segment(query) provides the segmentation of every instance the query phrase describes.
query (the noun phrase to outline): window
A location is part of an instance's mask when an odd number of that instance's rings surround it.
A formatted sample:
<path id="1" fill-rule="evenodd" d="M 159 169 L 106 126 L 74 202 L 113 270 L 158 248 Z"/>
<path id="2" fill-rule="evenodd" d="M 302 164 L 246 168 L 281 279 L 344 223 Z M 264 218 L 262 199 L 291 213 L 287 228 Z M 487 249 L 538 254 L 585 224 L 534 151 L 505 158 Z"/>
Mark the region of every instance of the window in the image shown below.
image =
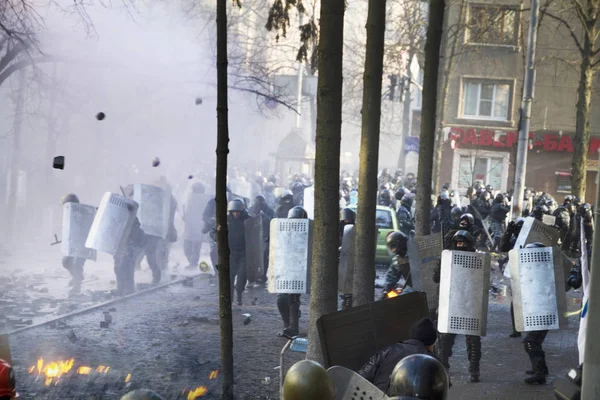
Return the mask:
<path id="1" fill-rule="evenodd" d="M 494 189 L 499 190 L 503 187 L 502 182 L 504 166 L 504 157 L 478 157 L 475 155 L 460 155 L 458 185 L 460 192 L 464 192 L 477 181 L 481 182 L 485 185 L 491 185 Z"/>
<path id="2" fill-rule="evenodd" d="M 467 43 L 493 45 L 516 46 L 518 29 L 517 28 L 518 17 L 517 10 L 505 7 L 477 5 L 471 5 L 469 11 L 469 23 L 466 38 Z"/>
<path id="3" fill-rule="evenodd" d="M 378 228 L 383 229 L 394 229 L 393 224 L 391 211 L 385 210 L 377 210 L 376 213 L 376 224 Z"/>
<path id="4" fill-rule="evenodd" d="M 557 187 L 556 191 L 559 193 L 565 193 L 570 194 L 572 189 L 571 182 L 571 173 L 569 172 L 555 172 L 556 177 L 557 179 L 556 181 Z"/>
<path id="5" fill-rule="evenodd" d="M 502 121 L 507 121 L 509 116 L 509 101 L 511 90 L 511 85 L 507 83 L 500 83 L 491 81 L 471 80 L 465 80 L 463 87 L 463 117 L 471 119 L 482 119 Z"/>

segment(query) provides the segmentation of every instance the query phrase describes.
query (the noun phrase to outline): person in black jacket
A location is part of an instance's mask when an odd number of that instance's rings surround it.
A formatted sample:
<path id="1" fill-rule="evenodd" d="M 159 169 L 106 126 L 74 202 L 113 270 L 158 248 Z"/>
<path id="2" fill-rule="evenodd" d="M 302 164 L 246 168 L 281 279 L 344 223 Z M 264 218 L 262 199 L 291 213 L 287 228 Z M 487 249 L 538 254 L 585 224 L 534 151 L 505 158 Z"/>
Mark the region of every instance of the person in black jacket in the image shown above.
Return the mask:
<path id="1" fill-rule="evenodd" d="M 498 250 L 501 245 L 502 239 L 504 234 L 506 217 L 511 208 L 505 205 L 505 196 L 502 194 L 497 194 L 494 200 L 493 206 L 490 211 L 491 222 L 490 227 L 491 234 L 494 241 L 493 245 L 494 249 Z"/>
<path id="2" fill-rule="evenodd" d="M 279 200 L 279 205 L 275 211 L 276 217 L 279 218 L 287 218 L 289 212 L 294 206 L 294 194 L 289 190 L 285 190 L 282 194 Z"/>
<path id="3" fill-rule="evenodd" d="M 429 318 L 423 318 L 412 326 L 411 331 L 411 335 L 409 340 L 389 346 L 380 351 L 373 356 L 358 370 L 358 374 L 376 386 L 384 392 L 388 393 L 390 382 L 390 377 L 397 363 L 407 356 L 415 354 L 426 354 L 435 357 L 433 350 L 433 346 L 437 339 L 437 331 L 433 321 Z"/>
<path id="4" fill-rule="evenodd" d="M 230 278 L 232 293 L 233 291 L 235 282 L 235 291 L 237 294 L 237 304 L 241 306 L 243 293 L 245 289 L 247 281 L 246 268 L 246 258 L 245 227 L 244 223 L 249 217 L 244 204 L 241 200 L 236 199 L 229 202 L 227 207 L 228 215 L 228 240 L 230 251 Z"/>

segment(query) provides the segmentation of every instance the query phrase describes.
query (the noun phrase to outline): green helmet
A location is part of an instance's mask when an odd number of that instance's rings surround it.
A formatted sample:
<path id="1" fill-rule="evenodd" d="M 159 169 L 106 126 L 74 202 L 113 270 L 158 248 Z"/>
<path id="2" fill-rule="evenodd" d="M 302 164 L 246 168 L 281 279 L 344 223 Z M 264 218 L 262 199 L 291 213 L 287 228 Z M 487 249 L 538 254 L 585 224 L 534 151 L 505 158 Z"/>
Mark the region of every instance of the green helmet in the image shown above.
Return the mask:
<path id="1" fill-rule="evenodd" d="M 124 395 L 120 400 L 165 400 L 161 396 L 154 392 L 150 390 L 144 389 L 138 389 L 130 392 Z"/>
<path id="2" fill-rule="evenodd" d="M 286 374 L 284 383 L 282 400 L 302 400 L 306 399 L 323 400 L 331 400 L 335 399 L 335 391 L 334 386 L 326 370 L 319 364 L 313 361 L 307 360 L 303 360 L 293 365 Z"/>

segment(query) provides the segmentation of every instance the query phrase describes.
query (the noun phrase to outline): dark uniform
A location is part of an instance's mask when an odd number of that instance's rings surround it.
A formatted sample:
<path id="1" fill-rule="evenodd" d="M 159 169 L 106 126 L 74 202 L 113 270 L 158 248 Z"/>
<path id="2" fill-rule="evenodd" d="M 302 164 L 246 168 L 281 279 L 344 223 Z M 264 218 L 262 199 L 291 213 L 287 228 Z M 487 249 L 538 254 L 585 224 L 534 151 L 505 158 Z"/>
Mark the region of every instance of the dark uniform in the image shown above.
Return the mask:
<path id="1" fill-rule="evenodd" d="M 548 330 L 534 331 L 527 332 L 523 342 L 525 350 L 529 357 L 532 365 L 532 370 L 526 372 L 532 376 L 525 378 L 525 383 L 530 384 L 542 384 L 546 383 L 546 378 L 549 373 L 545 360 L 545 353 L 543 350 L 542 345 L 548 333 Z M 582 284 L 582 279 L 581 272 L 575 264 L 570 272 L 567 282 L 567 292 L 571 288 L 578 289 Z M 545 247 L 542 243 L 533 243 L 526 246 L 528 248 Z"/>
<path id="2" fill-rule="evenodd" d="M 282 335 L 290 337 L 297 336 L 299 332 L 299 318 L 301 317 L 300 304 L 300 294 L 295 294 L 279 293 L 277 296 L 277 306 L 281 317 L 283 321 L 284 327 Z M 306 211 L 301 206 L 295 206 L 289 212 L 286 218 L 293 219 L 304 219 L 308 218 Z"/>
<path id="3" fill-rule="evenodd" d="M 392 263 L 390 265 L 386 274 L 384 286 L 381 298 L 384 299 L 387 297 L 387 293 L 395 288 L 399 280 L 403 277 L 406 281 L 405 286 L 412 286 L 412 281 L 410 275 L 410 267 L 409 260 L 406 254 L 407 252 L 407 236 L 401 232 L 392 232 L 387 236 L 386 241 L 388 251 L 393 257 Z"/>
<path id="4" fill-rule="evenodd" d="M 269 207 L 265 199 L 262 195 L 257 195 L 254 200 L 254 204 L 250 207 L 249 212 L 251 216 L 255 216 L 260 214 L 261 212 L 267 217 L 269 221 L 275 217 L 275 213 L 273 209 Z M 263 276 L 258 278 L 261 282 L 266 284 L 267 280 L 268 265 L 269 253 L 269 238 L 270 230 L 268 224 L 264 229 L 264 234 L 266 238 L 266 241 L 264 253 L 264 262 L 263 260 L 264 267 Z"/>
<path id="5" fill-rule="evenodd" d="M 245 227 L 244 223 L 249 217 L 244 204 L 241 200 L 233 200 L 228 203 L 228 240 L 230 252 L 230 279 L 232 291 L 237 277 L 237 281 L 235 284 L 235 291 L 237 294 L 237 304 L 241 306 L 243 293 L 245 289 L 247 281 L 246 260 Z"/>
<path id="6" fill-rule="evenodd" d="M 514 248 L 514 246 L 522 228 L 525 220 L 524 218 L 520 217 L 515 221 L 511 221 L 507 226 L 507 228 L 502 238 L 499 250 L 500 252 L 507 253 Z M 514 308 L 512 300 L 511 303 L 510 309 L 511 319 L 512 332 L 509 336 L 512 338 L 520 337 L 521 333 L 516 330 L 514 316 Z M 508 256 L 505 257 L 499 260 L 501 270 L 504 271 L 508 262 Z"/>
<path id="7" fill-rule="evenodd" d="M 214 198 L 211 198 L 208 202 L 203 213 L 203 217 L 204 225 L 202 232 L 207 233 L 214 237 L 214 233 L 216 230 L 216 202 Z M 210 246 L 210 254 L 211 262 L 214 268 L 217 269 L 218 259 L 217 244 L 215 240 L 212 240 L 209 242 Z"/>
<path id="8" fill-rule="evenodd" d="M 466 335 L 466 346 L 469 363 L 470 382 L 479 382 L 481 351 L 481 340 L 480 336 Z M 452 349 L 456 338 L 456 334 L 444 333 L 440 333 L 439 338 L 438 355 L 443 365 L 448 369 L 450 368 L 449 359 L 452 355 Z M 458 231 L 453 238 L 453 250 L 468 251 L 475 251 L 475 245 L 473 237 L 468 231 Z"/>
<path id="9" fill-rule="evenodd" d="M 397 211 L 396 210 L 397 221 L 400 229 L 405 235 L 409 235 L 411 231 L 415 229 L 413 221 L 411 212 L 410 212 L 412 205 L 413 201 L 413 197 L 410 195 L 403 195 L 400 201 L 400 204 Z"/>
<path id="10" fill-rule="evenodd" d="M 496 250 L 500 247 L 504 233 L 505 228 L 505 223 L 507 215 L 510 210 L 511 209 L 504 204 L 505 199 L 503 194 L 498 194 L 494 200 L 494 204 L 491 208 L 490 213 L 491 222 L 490 227 L 491 235 L 494 241 L 493 246 Z"/>
<path id="11" fill-rule="evenodd" d="M 161 280 L 161 271 L 166 270 L 168 266 L 169 250 L 170 243 L 176 242 L 177 238 L 177 233 L 174 226 L 174 218 L 177 207 L 177 203 L 174 197 L 171 195 L 170 205 L 169 226 L 166 239 L 157 236 L 147 235 L 146 242 L 145 255 L 153 276 L 152 283 L 157 285 Z"/>
<path id="12" fill-rule="evenodd" d="M 294 206 L 294 198 L 293 193 L 289 190 L 283 191 L 283 193 L 279 201 L 279 205 L 275 211 L 276 217 L 279 218 L 287 218 L 289 212 Z"/>

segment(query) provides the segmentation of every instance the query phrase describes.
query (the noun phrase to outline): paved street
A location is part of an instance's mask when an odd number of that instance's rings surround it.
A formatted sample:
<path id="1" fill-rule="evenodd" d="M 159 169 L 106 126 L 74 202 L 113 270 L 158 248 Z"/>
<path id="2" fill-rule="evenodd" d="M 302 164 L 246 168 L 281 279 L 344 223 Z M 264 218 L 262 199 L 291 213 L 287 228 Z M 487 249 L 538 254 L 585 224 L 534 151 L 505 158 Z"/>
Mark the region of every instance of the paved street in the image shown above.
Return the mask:
<path id="1" fill-rule="evenodd" d="M 216 287 L 210 285 L 207 279 L 197 279 L 193 288 L 177 285 L 118 304 L 112 313 L 113 322 L 108 329 L 100 328 L 100 321 L 104 320 L 102 310 L 68 319 L 65 324 L 36 328 L 11 336 L 11 346 L 20 390 L 24 399 L 62 399 L 69 398 L 114 399 L 131 388 L 146 387 L 156 390 L 168 399 L 186 398 L 189 389 L 204 386 L 207 391 L 203 398 L 216 398 L 220 388 L 220 378 L 210 379 L 211 372 L 219 370 L 219 334 Z M 451 363 L 453 386 L 450 399 L 553 399 L 552 385 L 527 386 L 522 383 L 524 371 L 529 365 L 520 339 L 509 339 L 509 315 L 507 303 L 491 298 L 487 337 L 483 341 L 482 382 L 478 384 L 468 383 L 468 376 L 464 340 L 458 337 Z M 239 399 L 257 399 L 278 398 L 278 355 L 285 341 L 273 335 L 281 327 L 274 296 L 259 288 L 248 290 L 244 307 L 234 306 L 234 316 L 236 392 Z M 551 375 L 564 373 L 576 363 L 576 318 L 572 316 L 570 329 L 550 333 L 545 346 Z M 107 374 L 93 372 L 87 376 L 72 374 L 46 388 L 42 379 L 27 371 L 40 357 L 47 361 L 75 359 L 74 370 L 82 365 L 94 368 L 100 365 L 111 367 Z M 307 315 L 306 299 L 303 299 L 302 329 L 306 331 Z M 301 354 L 288 353 L 287 365 L 301 358 Z M 244 313 L 251 314 L 251 323 L 244 325 Z M 580 305 L 571 298 L 570 309 L 576 309 Z M 131 377 L 129 384 L 124 383 L 129 373 Z"/>

